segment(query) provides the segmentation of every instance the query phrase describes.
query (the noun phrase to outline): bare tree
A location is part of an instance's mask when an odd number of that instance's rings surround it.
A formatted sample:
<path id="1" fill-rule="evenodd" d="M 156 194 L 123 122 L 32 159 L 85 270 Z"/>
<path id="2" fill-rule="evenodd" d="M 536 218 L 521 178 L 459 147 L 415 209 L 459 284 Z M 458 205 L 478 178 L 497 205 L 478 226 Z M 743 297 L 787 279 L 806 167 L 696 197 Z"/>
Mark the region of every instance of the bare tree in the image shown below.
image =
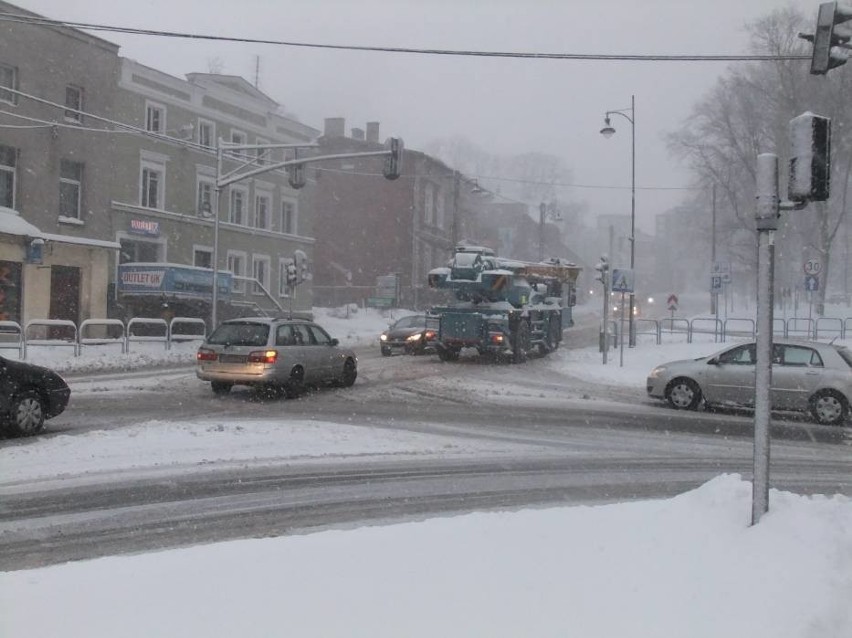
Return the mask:
<path id="1" fill-rule="evenodd" d="M 815 77 L 808 74 L 807 61 L 779 60 L 771 62 L 751 63 L 730 67 L 711 92 L 695 105 L 691 118 L 677 131 L 669 136 L 669 148 L 685 159 L 695 172 L 699 185 L 708 187 L 714 183 L 720 195 L 718 226 L 719 238 L 732 237 L 742 229 L 753 229 L 756 157 L 759 153 L 772 152 L 779 155 L 783 166 L 787 165 L 789 120 L 805 111 L 811 111 L 833 118 L 832 175 L 832 197 L 827 203 L 810 205 L 806 210 L 784 215 L 778 241 L 779 285 L 794 285 L 802 280 L 800 267 L 803 255 L 819 256 L 824 266 L 823 282 L 827 283 L 831 270 L 831 248 L 848 214 L 852 167 L 852 76 L 849 69 L 841 68 L 824 77 Z M 810 25 L 798 11 L 789 8 L 776 11 L 750 25 L 751 48 L 756 53 L 784 56 L 810 54 L 810 47 L 796 36 Z M 753 266 L 755 252 L 746 246 L 745 254 L 737 254 L 735 258 Z M 820 290 L 820 303 L 824 301 L 824 284 Z"/>

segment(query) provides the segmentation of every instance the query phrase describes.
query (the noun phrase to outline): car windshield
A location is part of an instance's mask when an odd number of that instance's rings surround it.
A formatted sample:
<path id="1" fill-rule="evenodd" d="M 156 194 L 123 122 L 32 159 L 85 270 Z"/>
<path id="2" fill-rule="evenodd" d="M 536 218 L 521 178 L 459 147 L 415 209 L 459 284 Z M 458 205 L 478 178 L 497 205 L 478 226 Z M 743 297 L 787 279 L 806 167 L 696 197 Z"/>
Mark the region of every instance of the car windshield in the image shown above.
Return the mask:
<path id="1" fill-rule="evenodd" d="M 413 316 L 408 316 L 400 319 L 391 327 L 394 329 L 400 329 L 426 327 L 426 316 L 418 315 Z"/>
<path id="2" fill-rule="evenodd" d="M 212 333 L 207 342 L 213 345 L 244 346 L 263 346 L 267 344 L 270 327 L 266 324 L 248 322 L 224 323 Z"/>

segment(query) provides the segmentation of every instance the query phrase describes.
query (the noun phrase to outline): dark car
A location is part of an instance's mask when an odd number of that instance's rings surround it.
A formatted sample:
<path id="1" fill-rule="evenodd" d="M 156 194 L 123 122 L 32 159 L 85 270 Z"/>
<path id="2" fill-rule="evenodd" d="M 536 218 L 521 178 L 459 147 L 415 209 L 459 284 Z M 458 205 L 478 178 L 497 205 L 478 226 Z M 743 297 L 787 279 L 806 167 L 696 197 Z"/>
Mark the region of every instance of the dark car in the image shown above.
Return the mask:
<path id="1" fill-rule="evenodd" d="M 390 356 L 396 352 L 408 354 L 423 354 L 436 351 L 436 339 L 437 335 L 434 330 L 427 328 L 425 315 L 412 315 L 401 318 L 380 335 L 380 348 L 383 356 Z"/>
<path id="2" fill-rule="evenodd" d="M 58 415 L 64 411 L 70 398 L 70 389 L 61 376 L 48 368 L 0 357 L 0 423 L 11 433 L 23 436 L 33 435 L 43 429 L 45 420 Z"/>

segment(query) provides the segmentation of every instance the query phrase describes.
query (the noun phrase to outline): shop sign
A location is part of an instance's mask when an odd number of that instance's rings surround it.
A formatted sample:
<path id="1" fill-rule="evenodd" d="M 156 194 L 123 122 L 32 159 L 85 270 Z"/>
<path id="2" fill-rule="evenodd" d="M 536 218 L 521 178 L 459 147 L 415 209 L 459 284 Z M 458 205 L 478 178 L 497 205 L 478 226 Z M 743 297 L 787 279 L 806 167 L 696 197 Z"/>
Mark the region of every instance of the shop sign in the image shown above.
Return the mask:
<path id="1" fill-rule="evenodd" d="M 130 232 L 135 234 L 158 237 L 160 235 L 159 222 L 147 220 L 130 219 Z"/>

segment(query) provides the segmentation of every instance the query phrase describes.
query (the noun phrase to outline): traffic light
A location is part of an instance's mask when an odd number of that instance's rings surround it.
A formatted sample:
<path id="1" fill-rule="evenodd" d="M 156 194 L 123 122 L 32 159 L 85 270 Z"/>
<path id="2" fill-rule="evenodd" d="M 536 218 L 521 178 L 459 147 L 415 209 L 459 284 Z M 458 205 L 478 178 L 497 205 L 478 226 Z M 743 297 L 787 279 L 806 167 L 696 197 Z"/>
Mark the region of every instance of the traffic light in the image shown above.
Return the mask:
<path id="1" fill-rule="evenodd" d="M 299 283 L 309 279 L 309 265 L 307 256 L 305 252 L 301 250 L 296 250 L 294 253 L 296 276 L 296 282 Z"/>
<path id="2" fill-rule="evenodd" d="M 397 179 L 400 175 L 402 168 L 404 144 L 401 138 L 390 137 L 385 141 L 385 149 L 391 153 L 385 159 L 383 174 L 386 179 L 393 180 Z"/>
<path id="3" fill-rule="evenodd" d="M 824 75 L 831 69 L 845 64 L 848 58 L 839 52 L 835 47 L 851 49 L 852 29 L 847 25 L 839 26 L 852 19 L 852 7 L 835 2 L 826 2 L 819 5 L 815 34 L 799 34 L 800 37 L 813 43 L 813 48 L 810 73 L 816 75 Z"/>
<path id="4" fill-rule="evenodd" d="M 305 186 L 306 182 L 304 164 L 300 163 L 301 164 L 294 164 L 287 167 L 288 173 L 288 182 L 293 189 L 300 189 Z"/>
<path id="5" fill-rule="evenodd" d="M 298 280 L 298 274 L 295 262 L 291 260 L 287 262 L 286 269 L 286 273 L 287 281 L 288 285 L 293 286 L 297 284 Z"/>
<path id="6" fill-rule="evenodd" d="M 601 282 L 606 288 L 608 285 L 608 276 L 609 266 L 608 257 L 605 255 L 601 255 L 600 261 L 595 267 L 599 274 L 594 280 Z"/>
<path id="7" fill-rule="evenodd" d="M 306 182 L 305 173 L 305 167 L 303 163 L 295 164 L 287 166 L 288 178 L 288 182 L 293 189 L 300 189 L 305 186 Z M 294 154 L 293 158 L 294 160 L 298 159 L 298 149 L 294 149 Z"/>
<path id="8" fill-rule="evenodd" d="M 831 119 L 807 112 L 790 120 L 790 136 L 791 150 L 788 189 L 788 198 L 795 202 L 812 201 L 825 201 L 829 198 L 831 165 L 830 159 Z"/>

